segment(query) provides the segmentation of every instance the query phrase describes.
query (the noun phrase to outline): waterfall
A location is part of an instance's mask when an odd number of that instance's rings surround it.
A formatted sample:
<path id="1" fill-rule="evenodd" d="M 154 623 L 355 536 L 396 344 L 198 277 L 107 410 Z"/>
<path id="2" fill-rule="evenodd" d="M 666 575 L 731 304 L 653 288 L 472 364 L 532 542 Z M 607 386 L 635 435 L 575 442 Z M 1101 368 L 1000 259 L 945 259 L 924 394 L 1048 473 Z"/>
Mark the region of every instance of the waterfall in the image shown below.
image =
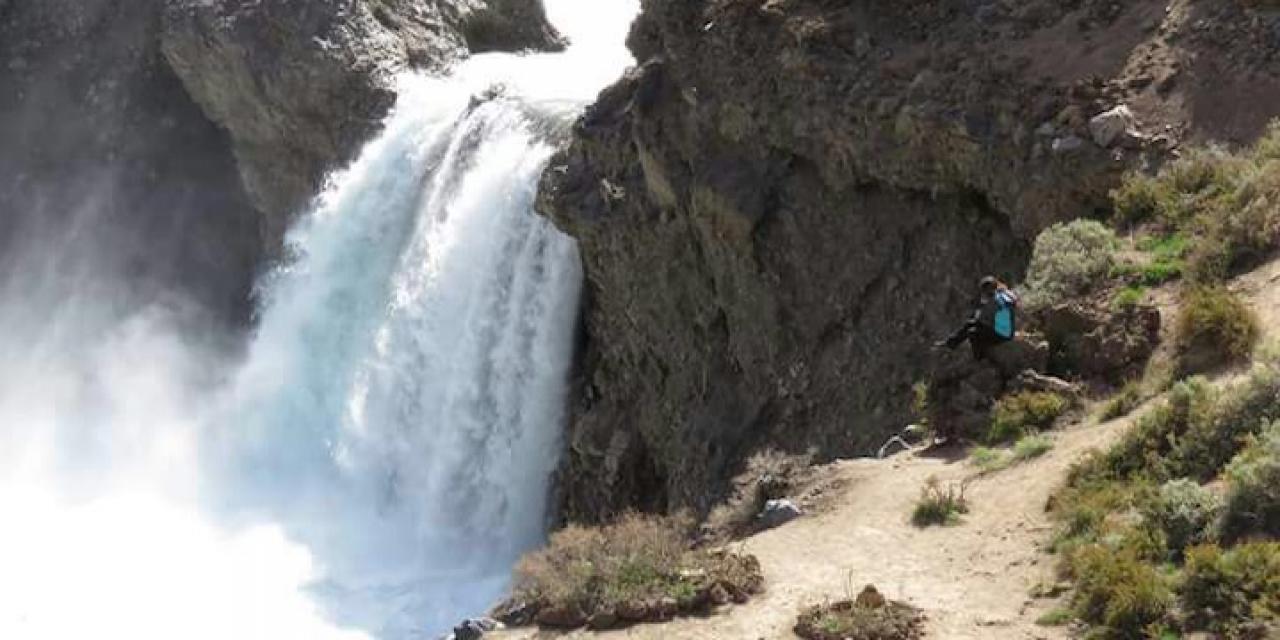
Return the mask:
<path id="1" fill-rule="evenodd" d="M 562 446 L 567 386 L 582 275 L 576 245 L 531 209 L 539 177 L 572 117 L 630 61 L 620 43 L 635 1 L 564 0 L 548 2 L 549 17 L 577 43 L 562 54 L 487 54 L 465 61 L 445 79 L 406 75 L 384 130 L 348 168 L 336 174 L 288 234 L 285 258 L 259 282 L 255 332 L 244 356 L 232 362 L 215 347 L 194 341 L 163 314 L 143 313 L 95 324 L 80 318 L 106 301 L 79 299 L 48 311 L 50 317 L 78 319 L 31 327 L 0 344 L 9 361 L 0 372 L 0 417 L 7 425 L 0 433 L 0 505 L 16 524 L 0 531 L 0 637 L 377 638 L 384 640 L 433 638 L 463 617 L 480 613 L 504 594 L 514 561 L 546 536 L 552 475 Z M 17 306 L 4 300 L 0 319 Z"/>

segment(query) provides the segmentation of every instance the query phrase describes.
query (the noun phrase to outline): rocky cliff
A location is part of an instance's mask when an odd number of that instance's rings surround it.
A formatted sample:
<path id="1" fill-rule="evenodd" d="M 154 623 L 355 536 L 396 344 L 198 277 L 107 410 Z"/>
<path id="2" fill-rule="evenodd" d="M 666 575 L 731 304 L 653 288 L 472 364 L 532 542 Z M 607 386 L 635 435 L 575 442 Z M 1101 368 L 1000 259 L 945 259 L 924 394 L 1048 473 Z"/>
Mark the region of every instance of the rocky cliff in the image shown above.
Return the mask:
<path id="1" fill-rule="evenodd" d="M 541 185 L 540 208 L 581 243 L 588 284 L 584 350 L 562 487 L 567 517 L 595 520 L 629 507 L 706 509 L 747 454 L 766 443 L 795 451 L 817 446 L 825 455 L 863 455 L 909 420 L 911 389 L 932 357 L 927 346 L 962 316 L 977 276 L 989 271 L 1017 281 L 1037 231 L 1058 220 L 1106 213 L 1109 190 L 1125 170 L 1157 165 L 1187 140 L 1243 141 L 1255 137 L 1275 111 L 1258 99 L 1280 95 L 1278 17 L 1229 0 L 1156 1 L 853 0 L 646 0 L 628 42 L 640 65 L 603 94 L 576 126 L 574 143 L 554 160 Z"/>
<path id="2" fill-rule="evenodd" d="M 374 131 L 395 97 L 392 81 L 396 72 L 413 67 L 439 72 L 470 51 L 559 47 L 559 37 L 546 21 L 539 0 L 258 0 L 0 0 L 0 116 L 0 264 L 41 260 L 70 285 L 83 275 L 108 275 L 151 297 L 163 291 L 192 297 L 233 324 L 246 320 L 253 273 L 278 246 L 289 217 L 315 192 L 327 171 L 348 161 Z M 62 246 L 59 255 L 30 256 L 27 247 Z"/>

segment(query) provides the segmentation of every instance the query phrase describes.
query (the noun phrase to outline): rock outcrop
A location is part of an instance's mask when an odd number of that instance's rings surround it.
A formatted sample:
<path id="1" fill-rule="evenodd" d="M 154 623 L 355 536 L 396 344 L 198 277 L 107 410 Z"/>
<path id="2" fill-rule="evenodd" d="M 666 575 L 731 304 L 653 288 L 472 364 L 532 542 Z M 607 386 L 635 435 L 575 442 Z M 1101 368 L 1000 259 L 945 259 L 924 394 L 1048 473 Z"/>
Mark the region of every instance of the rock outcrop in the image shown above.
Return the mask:
<path id="1" fill-rule="evenodd" d="M 86 281 L 101 279 L 115 284 L 98 292 L 122 308 L 187 296 L 227 324 L 247 317 L 250 285 L 261 250 L 256 213 L 243 193 L 226 135 L 204 116 L 160 54 L 158 34 L 161 26 L 158 2 L 143 0 L 10 0 L 0 3 L 0 137 L 0 285 L 50 296 L 52 304 L 72 303 L 72 289 L 91 290 Z"/>
<path id="2" fill-rule="evenodd" d="M 72 287 L 83 274 L 125 283 L 145 296 L 189 295 L 234 325 L 247 321 L 253 275 L 278 248 L 289 217 L 316 191 L 325 173 L 349 160 L 375 131 L 395 97 L 392 81 L 397 71 L 411 67 L 440 71 L 470 51 L 559 47 L 560 39 L 546 21 L 540 0 L 129 0 L 0 0 L 0 179 L 0 266 L 20 260 L 49 262 L 50 256 L 28 256 L 30 247 L 61 246 L 57 275 Z"/>
<path id="3" fill-rule="evenodd" d="M 394 75 L 411 67 L 440 71 L 470 51 L 550 49 L 563 45 L 545 18 L 540 0 L 295 0 L 267 2 L 252 0 L 167 0 L 163 38 L 165 56 L 210 118 L 230 133 L 246 188 L 265 218 L 269 244 L 283 233 L 289 215 L 315 193 L 328 169 L 348 162 L 377 128 L 395 98 Z"/>
<path id="4" fill-rule="evenodd" d="M 1194 106 L 1221 100 L 1223 65 L 1250 79 L 1249 95 L 1279 94 L 1269 25 L 1233 2 L 988 1 L 646 0 L 629 42 L 640 65 L 607 91 L 577 124 L 574 143 L 554 160 L 541 189 L 540 209 L 580 242 L 588 281 L 582 366 L 562 486 L 567 517 L 598 520 L 626 508 L 707 508 L 748 453 L 767 444 L 798 451 L 813 445 L 828 455 L 863 455 L 909 420 L 911 385 L 928 371 L 929 345 L 963 316 L 977 277 L 989 271 L 1016 282 L 1026 261 L 1028 244 L 1047 224 L 1107 209 L 1109 191 L 1125 169 L 1158 164 L 1184 139 L 1246 139 L 1261 130 L 1271 111 L 1208 113 Z M 1089 131 L 1090 118 L 1126 104 L 1125 144 L 1098 145 Z M 1215 36 L 1224 23 L 1241 33 L 1235 42 Z"/>

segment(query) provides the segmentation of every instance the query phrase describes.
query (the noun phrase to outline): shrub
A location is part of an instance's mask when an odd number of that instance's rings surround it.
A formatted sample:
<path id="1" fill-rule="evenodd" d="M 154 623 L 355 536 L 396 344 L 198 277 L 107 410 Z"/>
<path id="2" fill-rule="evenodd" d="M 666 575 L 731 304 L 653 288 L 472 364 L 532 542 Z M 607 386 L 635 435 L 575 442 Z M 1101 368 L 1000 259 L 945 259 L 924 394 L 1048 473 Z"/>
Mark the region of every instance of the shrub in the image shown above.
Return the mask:
<path id="1" fill-rule="evenodd" d="M 783 498 L 798 484 L 804 481 L 812 462 L 812 456 L 789 454 L 771 448 L 767 448 L 752 455 L 746 462 L 744 471 L 733 479 L 734 491 L 725 502 L 712 510 L 707 519 L 707 524 L 717 536 L 731 538 L 744 536 L 755 532 L 759 525 L 758 517 L 768 501 Z"/>
<path id="2" fill-rule="evenodd" d="M 1001 470 L 1005 468 L 1009 465 L 1010 461 L 1009 457 L 1001 450 L 984 447 L 975 447 L 970 454 L 970 460 L 973 465 L 982 471 L 988 473 Z"/>
<path id="3" fill-rule="evenodd" d="M 1222 538 L 1228 541 L 1234 541 L 1253 535 L 1264 535 L 1270 537 L 1280 537 L 1280 423 L 1272 422 L 1260 436 L 1249 438 L 1247 445 L 1227 466 L 1228 491 L 1225 506 L 1219 527 Z"/>
<path id="4" fill-rule="evenodd" d="M 1065 412 L 1070 404 L 1061 396 L 1051 392 L 1024 391 L 1001 398 L 992 409 L 993 419 L 987 435 L 987 440 L 992 443 L 1005 442 L 1020 438 L 1032 432 L 1050 427 L 1056 419 Z"/>
<path id="5" fill-rule="evenodd" d="M 1280 613 L 1280 543 L 1269 542 L 1242 545 L 1225 552 L 1215 545 L 1198 546 L 1188 550 L 1180 593 L 1181 602 L 1191 628 L 1213 631 L 1233 638 L 1250 621 L 1275 620 Z"/>
<path id="6" fill-rule="evenodd" d="M 1246 265 L 1271 253 L 1280 236 L 1280 160 L 1274 151 L 1280 147 L 1280 130 L 1274 128 L 1249 151 L 1232 154 L 1219 149 L 1197 149 L 1169 165 L 1156 176 L 1130 175 L 1112 194 L 1116 220 L 1127 227 L 1152 220 L 1166 232 L 1194 238 L 1185 248 L 1185 269 L 1181 255 L 1177 260 L 1163 260 L 1158 254 L 1151 265 L 1165 264 L 1148 274 L 1154 278 L 1173 275 L 1175 265 L 1194 281 L 1207 284 L 1217 282 Z"/>
<path id="7" fill-rule="evenodd" d="M 689 522 L 682 518 L 665 518 L 628 515 L 611 525 L 595 528 L 572 525 L 552 535 L 547 547 L 522 558 L 515 571 L 515 599 L 529 604 L 538 610 L 568 612 L 559 619 L 584 623 L 592 614 L 617 611 L 621 606 L 641 607 L 665 600 L 673 600 L 682 612 L 706 605 L 706 595 L 716 588 L 741 596 L 758 591 L 762 579 L 754 557 L 689 549 L 688 538 Z"/>
<path id="8" fill-rule="evenodd" d="M 1085 621 L 1102 627 L 1114 637 L 1139 639 L 1144 638 L 1147 629 L 1163 622 L 1173 601 L 1173 595 L 1164 577 L 1127 550 L 1115 550 L 1099 544 L 1084 546 L 1076 552 L 1072 562 L 1077 580 L 1073 601 L 1076 614 Z"/>
<path id="9" fill-rule="evenodd" d="M 1101 419 L 1105 421 L 1116 419 L 1128 415 L 1143 402 L 1143 393 L 1141 384 L 1135 381 L 1129 381 L 1123 387 L 1104 404 L 1101 414 Z"/>
<path id="10" fill-rule="evenodd" d="M 955 524 L 961 515 L 968 512 L 968 506 L 965 496 L 966 484 L 943 486 L 937 477 L 931 476 L 927 480 L 920 497 L 913 511 L 911 522 L 918 527 Z"/>
<path id="11" fill-rule="evenodd" d="M 843 601 L 811 608 L 801 613 L 794 630 L 797 635 L 808 640 L 915 640 L 923 636 L 923 617 L 919 611 L 905 604 L 894 602 L 884 602 L 877 606 L 862 605 L 853 601 Z"/>
<path id="12" fill-rule="evenodd" d="M 1025 304 L 1030 309 L 1041 307 L 1055 300 L 1088 292 L 1107 276 L 1113 265 L 1118 244 L 1114 232 L 1098 221 L 1082 219 L 1052 226 L 1040 234 L 1036 241 L 1025 284 Z"/>
<path id="13" fill-rule="evenodd" d="M 1211 526 L 1216 518 L 1221 505 L 1217 496 L 1197 483 L 1186 479 L 1180 479 L 1164 483 L 1141 508 L 1145 524 L 1163 533 L 1165 544 L 1175 559 L 1181 559 L 1185 548 L 1209 542 Z"/>
<path id="14" fill-rule="evenodd" d="M 1252 310 L 1233 294 L 1222 288 L 1198 287 L 1187 293 L 1176 326 L 1176 345 L 1179 351 L 1180 367 L 1184 374 L 1201 372 L 1223 365 L 1247 360 L 1259 337 L 1258 321 Z"/>
<path id="15" fill-rule="evenodd" d="M 1244 445 L 1247 436 L 1259 432 L 1269 423 L 1280 418 L 1280 369 L 1274 364 L 1257 364 L 1243 381 L 1220 391 L 1199 377 L 1194 377 L 1174 385 L 1165 402 L 1140 418 L 1135 427 L 1097 463 L 1114 477 L 1128 478 L 1141 474 L 1161 482 L 1180 477 L 1187 477 L 1202 481 L 1212 480 Z"/>

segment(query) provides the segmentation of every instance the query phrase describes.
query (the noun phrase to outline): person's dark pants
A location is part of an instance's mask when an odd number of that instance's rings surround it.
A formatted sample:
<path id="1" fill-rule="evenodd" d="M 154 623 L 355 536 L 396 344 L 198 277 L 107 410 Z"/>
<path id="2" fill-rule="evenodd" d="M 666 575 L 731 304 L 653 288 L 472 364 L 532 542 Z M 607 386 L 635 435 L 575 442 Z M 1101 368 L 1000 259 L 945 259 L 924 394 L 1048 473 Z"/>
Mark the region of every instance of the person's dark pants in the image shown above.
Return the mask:
<path id="1" fill-rule="evenodd" d="M 946 344 L 948 348 L 954 349 L 964 342 L 969 341 L 975 359 L 986 359 L 989 354 L 991 348 L 1008 340 L 995 333 L 994 328 L 971 319 L 955 333 L 947 339 Z"/>

